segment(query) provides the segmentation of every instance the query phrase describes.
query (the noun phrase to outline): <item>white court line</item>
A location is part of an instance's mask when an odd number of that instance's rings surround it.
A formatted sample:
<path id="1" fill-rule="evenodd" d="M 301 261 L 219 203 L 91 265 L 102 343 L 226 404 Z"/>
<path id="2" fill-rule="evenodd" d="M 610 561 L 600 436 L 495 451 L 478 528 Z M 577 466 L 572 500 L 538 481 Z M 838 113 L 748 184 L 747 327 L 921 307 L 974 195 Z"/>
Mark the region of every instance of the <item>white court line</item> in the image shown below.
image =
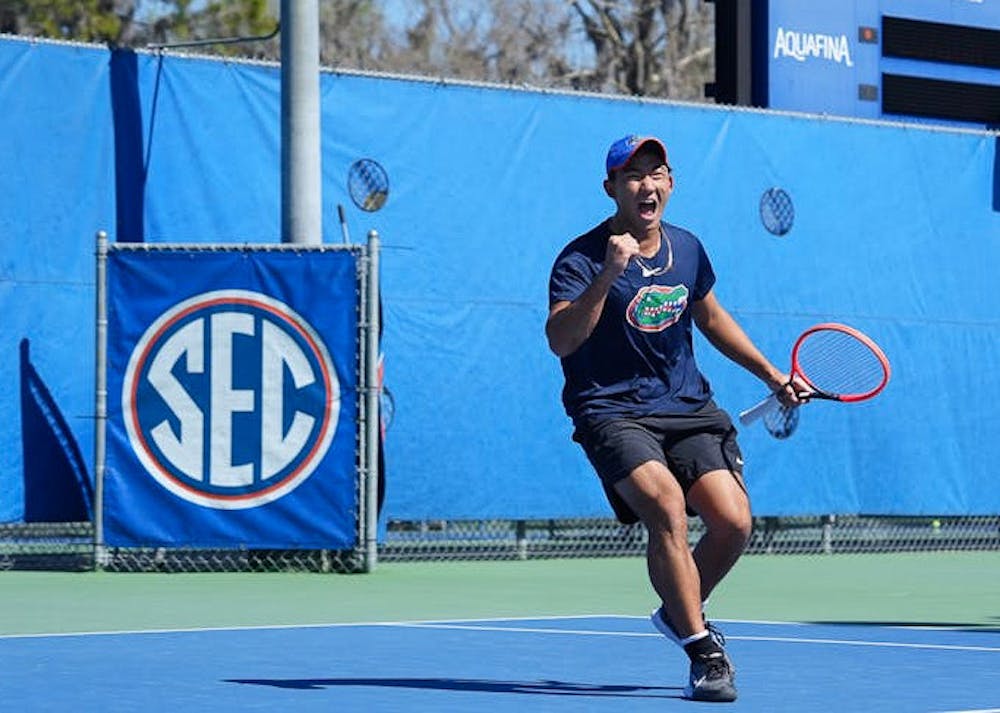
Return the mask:
<path id="1" fill-rule="evenodd" d="M 740 636 L 726 636 L 727 640 L 766 641 L 793 643 L 804 643 L 853 646 L 886 647 L 943 650 L 970 651 L 1000 653 L 1000 647 L 992 647 L 917 643 L 870 641 L 825 639 L 770 637 Z"/>
<path id="2" fill-rule="evenodd" d="M 502 617 L 408 621 L 352 622 L 274 625 L 252 625 L 221 627 L 199 627 L 44 633 L 0 634 L 0 640 L 32 639 L 173 634 L 178 633 L 261 631 L 359 627 L 389 627 L 443 629 L 475 631 L 587 636 L 610 636 L 640 638 L 662 638 L 661 634 L 653 632 L 608 631 L 581 629 L 561 629 L 537 627 L 486 626 L 486 622 L 551 621 L 617 618 L 628 619 L 647 619 L 641 616 L 608 614 Z M 993 647 L 809 638 L 727 635 L 727 640 L 762 641 L 789 643 L 968 651 L 1000 653 L 1000 647 Z M 807 623 L 726 619 L 716 619 L 725 623 L 793 626 L 794 627 L 811 626 Z M 985 711 L 954 712 L 957 713 L 988 713 Z M 1000 709 L 990 709 L 989 713 L 1000 713 Z M 933 630 L 948 630 L 940 627 L 929 627 Z M 924 627 L 886 627 L 891 628 L 928 628 Z"/>
<path id="3" fill-rule="evenodd" d="M 11 639 L 30 639 L 117 636 L 124 636 L 154 634 L 197 633 L 255 631 L 332 628 L 386 626 L 396 626 L 403 622 L 338 622 L 334 623 L 272 625 L 254 625 L 149 629 L 63 632 L 12 634 L 0 634 L 0 641 Z"/>
<path id="4" fill-rule="evenodd" d="M 662 634 L 656 633 L 591 630 L 556 629 L 539 627 L 516 627 L 437 623 L 401 623 L 394 626 L 405 628 L 454 630 L 523 633 L 560 634 L 583 636 L 604 636 L 642 638 L 649 637 L 662 638 Z"/>
<path id="5" fill-rule="evenodd" d="M 0 634 L 0 640 L 13 639 L 89 637 L 96 636 L 125 636 L 132 635 L 239 631 L 308 629 L 356 627 L 381 627 L 443 624 L 451 622 L 463 622 L 467 623 L 517 621 L 558 621 L 572 619 L 627 618 L 643 618 L 625 616 L 617 614 L 590 614 L 588 615 L 575 615 L 463 618 L 456 618 L 410 621 L 378 621 L 334 622 L 303 624 L 247 625 L 164 628 L 146 629 L 103 630 L 65 632 L 43 632 L 12 634 Z"/>
<path id="6" fill-rule="evenodd" d="M 813 622 L 735 619 L 729 619 L 709 617 L 711 622 L 775 626 L 792 626 L 796 627 L 809 626 L 862 626 L 872 628 L 878 628 L 920 631 L 964 631 L 975 625 L 949 624 L 892 624 L 860 621 L 852 622 Z M 609 615 L 615 618 L 648 619 L 648 617 L 632 615 Z M 992 709 L 984 712 L 971 711 L 968 713 L 1000 713 L 1000 709 Z M 996 627 L 989 627 L 993 632 L 997 631 Z"/>
<path id="7" fill-rule="evenodd" d="M 837 645 L 871 647 L 969 651 L 1000 653 L 1000 647 L 965 646 L 955 645 L 895 642 L 830 639 L 727 635 L 726 640 L 757 641 L 765 641 L 783 643 Z M 640 638 L 652 637 L 662 639 L 662 634 L 654 633 L 590 630 L 574 630 L 530 627 L 500 627 L 460 624 L 414 623 L 401 623 L 394 626 L 414 628 L 424 628 L 458 630 L 566 635 L 589 636 L 614 636 Z"/>
<path id="8" fill-rule="evenodd" d="M 166 628 L 146 629 L 100 630 L 66 632 L 43 632 L 12 634 L 0 634 L 0 639 L 63 638 L 101 636 L 124 636 L 133 635 L 241 631 L 307 629 L 357 627 L 381 627 L 443 624 L 451 622 L 464 622 L 469 623 L 484 622 L 529 621 L 547 620 L 556 621 L 573 619 L 608 618 L 643 618 L 611 614 L 591 614 L 584 615 L 529 616 L 515 617 L 456 618 L 410 621 L 378 621 L 334 622 L 306 624 L 247 625 Z"/>

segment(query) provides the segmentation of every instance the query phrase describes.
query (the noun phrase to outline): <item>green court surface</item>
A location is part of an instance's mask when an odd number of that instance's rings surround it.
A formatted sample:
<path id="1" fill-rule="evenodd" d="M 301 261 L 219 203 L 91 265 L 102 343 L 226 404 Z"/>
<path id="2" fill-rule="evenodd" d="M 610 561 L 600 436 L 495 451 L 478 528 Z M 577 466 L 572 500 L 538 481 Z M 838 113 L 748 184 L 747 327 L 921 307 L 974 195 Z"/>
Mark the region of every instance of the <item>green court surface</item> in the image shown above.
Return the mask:
<path id="1" fill-rule="evenodd" d="M 276 573 L 153 574 L 22 572 L 0 572 L 0 635 L 67 632 L 157 630 L 167 629 L 597 614 L 646 615 L 655 602 L 641 558 L 612 558 L 483 562 L 395 563 L 381 565 L 368 575 Z M 941 552 L 927 553 L 808 556 L 745 556 L 713 596 L 707 611 L 712 618 L 775 621 L 940 624 L 1000 628 L 1000 552 Z"/>

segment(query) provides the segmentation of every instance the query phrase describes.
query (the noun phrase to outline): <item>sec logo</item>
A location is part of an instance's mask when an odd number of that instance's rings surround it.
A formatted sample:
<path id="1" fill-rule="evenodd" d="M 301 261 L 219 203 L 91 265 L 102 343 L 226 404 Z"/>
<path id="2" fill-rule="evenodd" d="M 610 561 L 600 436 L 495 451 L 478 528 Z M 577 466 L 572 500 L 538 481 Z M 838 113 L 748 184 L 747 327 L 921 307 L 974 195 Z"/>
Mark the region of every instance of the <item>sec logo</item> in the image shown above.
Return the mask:
<path id="1" fill-rule="evenodd" d="M 312 327 L 290 307 L 264 294 L 241 290 L 221 290 L 199 294 L 168 309 L 147 328 L 130 355 L 122 390 L 122 411 L 130 446 L 148 473 L 170 492 L 192 503 L 213 508 L 233 510 L 257 507 L 289 494 L 310 476 L 326 453 L 336 429 L 340 402 L 339 383 L 326 347 Z"/>

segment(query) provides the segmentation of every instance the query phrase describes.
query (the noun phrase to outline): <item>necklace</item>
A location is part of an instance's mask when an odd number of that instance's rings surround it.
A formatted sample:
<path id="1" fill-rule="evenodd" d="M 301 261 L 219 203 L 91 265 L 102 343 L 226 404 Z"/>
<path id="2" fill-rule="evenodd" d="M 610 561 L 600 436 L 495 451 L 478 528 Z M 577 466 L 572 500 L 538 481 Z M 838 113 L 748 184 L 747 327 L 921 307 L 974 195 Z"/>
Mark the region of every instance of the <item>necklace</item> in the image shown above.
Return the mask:
<path id="1" fill-rule="evenodd" d="M 666 264 L 662 267 L 649 267 L 639 255 L 635 255 L 635 261 L 640 267 L 643 278 L 655 277 L 663 274 L 671 270 L 673 265 L 673 257 L 672 244 L 666 232 L 661 230 L 661 237 L 666 242 L 667 250 L 667 257 Z"/>

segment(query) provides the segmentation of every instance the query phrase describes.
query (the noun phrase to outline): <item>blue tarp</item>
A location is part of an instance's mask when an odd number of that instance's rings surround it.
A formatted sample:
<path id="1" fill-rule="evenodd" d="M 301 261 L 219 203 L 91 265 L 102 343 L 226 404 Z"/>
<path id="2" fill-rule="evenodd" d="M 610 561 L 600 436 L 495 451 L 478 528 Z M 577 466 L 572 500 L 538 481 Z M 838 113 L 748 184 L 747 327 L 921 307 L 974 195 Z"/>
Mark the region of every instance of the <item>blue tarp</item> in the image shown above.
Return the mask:
<path id="1" fill-rule="evenodd" d="M 700 235 L 716 267 L 718 296 L 772 360 L 782 364 L 795 334 L 816 321 L 842 321 L 861 328 L 882 344 L 893 363 L 893 379 L 879 399 L 853 406 L 815 403 L 803 411 L 800 429 L 792 439 L 777 442 L 758 427 L 740 433 L 756 514 L 994 514 L 1000 511 L 1000 482 L 989 467 L 1000 458 L 1000 384 L 988 377 L 1000 366 L 1000 315 L 993 274 L 1000 263 L 1000 207 L 996 133 L 844 121 L 823 117 L 326 72 L 321 80 L 324 240 L 341 241 L 336 206 L 343 204 L 354 240 L 377 228 L 383 240 L 382 274 L 387 382 L 397 407 L 387 438 L 387 494 L 382 517 L 395 519 L 608 517 L 610 511 L 560 406 L 561 371 L 544 340 L 548 270 L 561 246 L 611 213 L 601 186 L 604 154 L 611 141 L 628 132 L 655 133 L 667 142 L 677 183 L 666 217 Z M 0 401 L 11 418 L 0 432 L 0 520 L 23 519 L 25 468 L 35 435 L 23 434 L 21 341 L 30 342 L 30 366 L 46 386 L 92 472 L 94 232 L 105 228 L 113 239 L 155 242 L 277 242 L 280 238 L 280 74 L 275 66 L 7 40 L 0 41 L 0 98 L 11 108 L 0 120 L 10 141 L 8 159 L 0 167 L 0 306 L 6 318 L 0 337 Z M 723 407 L 737 411 L 761 398 L 763 385 L 698 341 L 698 355 Z M 348 165 L 366 155 L 387 168 L 392 186 L 386 207 L 372 215 L 355 209 L 345 193 Z M 795 226 L 781 238 L 766 232 L 759 217 L 759 197 L 772 185 L 786 189 L 795 203 Z"/>

